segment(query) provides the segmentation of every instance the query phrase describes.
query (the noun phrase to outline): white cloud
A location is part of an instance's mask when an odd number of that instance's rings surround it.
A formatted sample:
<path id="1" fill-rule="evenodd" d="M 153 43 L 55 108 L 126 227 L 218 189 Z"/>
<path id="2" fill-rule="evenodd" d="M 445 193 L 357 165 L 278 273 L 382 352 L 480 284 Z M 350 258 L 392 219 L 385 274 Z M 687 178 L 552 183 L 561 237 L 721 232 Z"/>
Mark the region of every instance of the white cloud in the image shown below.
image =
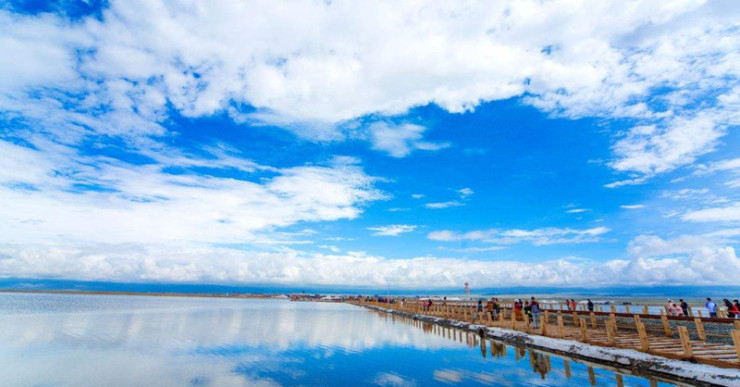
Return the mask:
<path id="1" fill-rule="evenodd" d="M 427 203 L 426 202 L 425 207 L 431 209 L 443 209 L 453 207 L 463 206 L 464 205 L 462 202 L 456 201 L 447 201 L 445 202 L 437 202 Z"/>
<path id="2" fill-rule="evenodd" d="M 422 194 L 412 194 L 411 197 L 415 199 L 420 199 L 424 197 L 424 195 Z"/>
<path id="3" fill-rule="evenodd" d="M 31 243 L 40 240 L 73 240 L 82 243 L 162 243 L 172 241 L 215 243 L 257 243 L 275 228 L 288 226 L 303 221 L 323 221 L 358 218 L 366 203 L 386 198 L 374 186 L 375 178 L 367 175 L 358 166 L 344 163 L 341 158 L 325 166 L 301 166 L 278 169 L 260 166 L 234 156 L 228 158 L 234 169 L 243 164 L 246 173 L 249 168 L 271 174 L 269 178 L 245 180 L 192 173 L 169 174 L 163 171 L 172 166 L 186 168 L 188 159 L 195 165 L 211 164 L 212 169 L 225 168 L 218 157 L 201 159 L 178 157 L 158 163 L 135 165 L 108 158 L 79 155 L 70 148 L 42 143 L 40 151 L 0 140 L 2 155 L 11 155 L 12 163 L 0 155 L 0 199 L 4 204 L 0 209 L 0 242 Z M 275 233 L 269 240 L 283 240 L 291 235 Z M 310 235 L 316 231 L 305 228 L 298 236 Z"/>
<path id="4" fill-rule="evenodd" d="M 468 188 L 463 188 L 457 191 L 460 196 L 461 199 L 466 199 L 470 196 L 474 194 L 474 192 L 472 189 Z"/>
<path id="5" fill-rule="evenodd" d="M 633 210 L 645 208 L 645 205 L 641 204 L 635 204 L 631 205 L 620 205 L 620 208 L 629 210 Z"/>
<path id="6" fill-rule="evenodd" d="M 370 227 L 366 229 L 372 231 L 376 231 L 371 235 L 378 236 L 398 236 L 403 233 L 413 232 L 417 227 L 416 225 L 389 225 L 387 226 Z"/>
<path id="7" fill-rule="evenodd" d="M 410 124 L 393 125 L 383 122 L 377 122 L 369 125 L 370 136 L 373 149 L 384 151 L 393 157 L 400 158 L 408 155 L 415 150 L 438 150 L 450 146 L 445 143 L 436 143 L 426 142 L 422 140 L 422 136 L 426 128 L 422 126 Z"/>
<path id="8" fill-rule="evenodd" d="M 429 288 L 458 287 L 469 281 L 472 287 L 499 286 L 514 286 L 526 283 L 550 286 L 679 285 L 735 284 L 736 279 L 726 274 L 740 272 L 740 260 L 732 247 L 716 245 L 704 237 L 684 236 L 673 239 L 664 239 L 654 236 L 639 236 L 630 243 L 629 258 L 593 261 L 571 258 L 535 262 L 497 261 L 428 257 L 404 259 L 391 259 L 359 253 L 329 254 L 306 253 L 284 248 L 274 252 L 249 251 L 190 244 L 144 245 L 133 246 L 126 244 L 92 244 L 72 246 L 65 243 L 49 243 L 30 245 L 0 244 L 0 271 L 5 276 L 40 278 L 73 278 L 85 280 L 196 282 L 202 283 L 281 284 L 287 285 L 392 286 L 402 288 Z"/>
<path id="9" fill-rule="evenodd" d="M 297 1 L 288 5 L 272 2 L 225 3 L 133 0 L 112 1 L 99 20 L 91 18 L 74 24 L 52 15 L 22 16 L 0 10 L 0 52 L 0 107 L 70 142 L 92 133 L 121 136 L 129 140 L 140 135 L 159 136 L 166 132 L 158 123 L 166 121 L 169 108 L 188 118 L 226 112 L 236 120 L 281 125 L 303 136 L 323 141 L 344 138 L 345 125 L 362 116 L 399 116 L 414 107 L 435 104 L 452 113 L 467 112 L 484 102 L 526 95 L 525 101 L 545 111 L 569 117 L 595 116 L 632 118 L 641 123 L 614 143 L 613 169 L 648 176 L 674 169 L 713 149 L 728 125 L 737 124 L 740 88 L 727 88 L 738 79 L 739 10 L 725 2 L 635 2 L 626 7 L 622 1 L 586 2 L 537 1 L 450 3 L 425 4 L 382 1 L 361 3 Z M 399 158 L 415 149 L 438 149 L 444 145 L 420 141 L 418 128 L 399 124 L 373 140 L 377 148 Z"/>
<path id="10" fill-rule="evenodd" d="M 648 177 L 673 170 L 679 166 L 692 163 L 699 156 L 713 151 L 719 138 L 726 133 L 725 127 L 717 124 L 718 118 L 708 114 L 699 114 L 695 117 L 690 118 L 678 117 L 666 122 L 664 127 L 659 128 L 654 125 L 634 127 L 615 143 L 613 149 L 617 159 L 610 163 L 611 167 L 618 171 L 634 171 Z M 645 181 L 637 179 L 631 181 L 640 182 Z"/>
<path id="11" fill-rule="evenodd" d="M 529 242 L 535 245 L 563 244 L 596 242 L 600 240 L 599 236 L 609 232 L 611 229 L 604 227 L 597 227 L 589 229 L 551 228 L 543 228 L 531 230 L 523 230 L 519 229 L 503 230 L 492 229 L 488 230 L 477 230 L 464 233 L 459 233 L 447 230 L 437 231 L 430 232 L 427 237 L 432 240 L 443 241 L 476 241 L 493 244 L 513 244 L 523 242 Z"/>
<path id="12" fill-rule="evenodd" d="M 686 221 L 703 222 L 736 222 L 740 221 L 740 202 L 736 202 L 731 205 L 724 207 L 716 207 L 703 209 L 689 212 L 682 215 L 681 219 Z"/>
<path id="13" fill-rule="evenodd" d="M 590 211 L 590 209 L 580 208 L 574 208 L 576 209 L 571 209 L 566 211 L 566 213 L 581 213 L 585 212 Z"/>

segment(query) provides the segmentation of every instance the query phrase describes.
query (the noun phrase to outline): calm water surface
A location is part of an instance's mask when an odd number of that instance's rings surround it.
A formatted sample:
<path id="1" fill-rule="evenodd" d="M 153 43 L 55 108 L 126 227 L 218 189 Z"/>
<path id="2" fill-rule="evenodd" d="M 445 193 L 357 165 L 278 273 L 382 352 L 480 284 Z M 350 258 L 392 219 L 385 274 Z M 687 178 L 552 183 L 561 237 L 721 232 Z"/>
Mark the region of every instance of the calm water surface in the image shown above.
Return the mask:
<path id="1" fill-rule="evenodd" d="M 29 294 L 0 294 L 0 386 L 154 386 L 337 385 L 423 386 L 428 385 L 577 386 L 616 386 L 617 374 L 612 370 L 598 368 L 545 353 L 505 345 L 455 331 L 383 314 L 345 304 L 301 303 L 278 300 L 247 300 L 203 298 Z M 624 374 L 622 379 L 625 386 L 667 386 L 672 384 Z"/>

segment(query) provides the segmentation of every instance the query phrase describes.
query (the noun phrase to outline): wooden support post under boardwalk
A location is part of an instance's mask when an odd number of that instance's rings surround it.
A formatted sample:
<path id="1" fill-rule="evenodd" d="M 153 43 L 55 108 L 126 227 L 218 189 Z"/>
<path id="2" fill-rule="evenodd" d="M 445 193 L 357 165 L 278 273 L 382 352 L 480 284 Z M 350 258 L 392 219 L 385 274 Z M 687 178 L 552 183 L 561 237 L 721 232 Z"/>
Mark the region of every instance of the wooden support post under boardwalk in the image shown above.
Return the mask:
<path id="1" fill-rule="evenodd" d="M 688 309 L 688 313 L 690 317 L 693 317 L 693 311 L 691 306 L 689 304 Z"/>
<path id="2" fill-rule="evenodd" d="M 667 316 L 663 315 L 662 314 L 661 319 L 664 331 L 665 336 L 668 337 L 672 337 L 672 331 L 671 331 Z"/>
<path id="3" fill-rule="evenodd" d="M 587 326 L 586 320 L 582 318 L 581 320 L 580 318 L 580 327 L 582 339 L 583 342 L 588 343 Z"/>
<path id="4" fill-rule="evenodd" d="M 512 327 L 513 330 L 516 330 L 516 316 L 514 312 L 512 311 L 511 317 Z"/>
<path id="5" fill-rule="evenodd" d="M 735 321 L 734 324 L 735 329 L 740 330 L 740 321 Z"/>
<path id="6" fill-rule="evenodd" d="M 740 330 L 735 330 L 731 331 L 731 334 L 734 344 L 737 354 L 739 361 L 740 359 Z"/>
<path id="7" fill-rule="evenodd" d="M 596 317 L 594 312 L 591 312 L 590 314 L 590 318 L 592 326 L 593 329 L 597 329 L 597 322 Z"/>
<path id="8" fill-rule="evenodd" d="M 630 311 L 630 308 L 628 304 L 623 305 L 625 306 L 626 313 L 628 314 L 632 313 Z"/>
<path id="9" fill-rule="evenodd" d="M 573 319 L 573 323 L 576 328 L 579 324 L 578 316 L 577 312 L 572 312 Z"/>
<path id="10" fill-rule="evenodd" d="M 694 319 L 694 320 L 698 336 L 701 341 L 706 341 L 707 339 L 705 331 L 701 319 L 697 318 Z"/>
<path id="11" fill-rule="evenodd" d="M 562 315 L 559 312 L 557 317 L 558 329 L 558 335 L 560 339 L 564 338 L 564 328 Z"/>
<path id="12" fill-rule="evenodd" d="M 649 343 L 644 323 L 639 322 L 637 325 L 639 338 L 640 338 L 641 348 L 641 350 L 645 352 L 649 352 L 650 348 L 649 347 Z"/>
<path id="13" fill-rule="evenodd" d="M 698 310 L 697 313 L 699 317 L 699 318 L 703 318 L 702 311 L 700 310 Z"/>
<path id="14" fill-rule="evenodd" d="M 570 378 L 571 376 L 570 364 L 568 360 L 564 360 L 564 364 L 565 374 L 567 378 Z"/>
<path id="15" fill-rule="evenodd" d="M 686 357 L 693 357 L 693 352 L 689 338 L 688 329 L 684 326 L 679 326 L 678 329 L 685 358 Z"/>

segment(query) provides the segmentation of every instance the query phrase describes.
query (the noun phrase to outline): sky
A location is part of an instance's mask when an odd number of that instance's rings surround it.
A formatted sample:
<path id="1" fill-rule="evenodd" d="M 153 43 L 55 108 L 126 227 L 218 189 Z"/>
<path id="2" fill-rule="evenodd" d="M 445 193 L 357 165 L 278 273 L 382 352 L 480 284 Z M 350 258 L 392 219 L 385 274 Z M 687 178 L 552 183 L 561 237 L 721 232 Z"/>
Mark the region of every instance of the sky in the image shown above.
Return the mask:
<path id="1" fill-rule="evenodd" d="M 18 1 L 0 2 L 0 277 L 125 282 L 346 286 L 384 288 L 430 288 L 532 286 L 736 285 L 740 266 L 740 55 L 740 5 L 734 1 L 429 1 L 154 1 Z"/>

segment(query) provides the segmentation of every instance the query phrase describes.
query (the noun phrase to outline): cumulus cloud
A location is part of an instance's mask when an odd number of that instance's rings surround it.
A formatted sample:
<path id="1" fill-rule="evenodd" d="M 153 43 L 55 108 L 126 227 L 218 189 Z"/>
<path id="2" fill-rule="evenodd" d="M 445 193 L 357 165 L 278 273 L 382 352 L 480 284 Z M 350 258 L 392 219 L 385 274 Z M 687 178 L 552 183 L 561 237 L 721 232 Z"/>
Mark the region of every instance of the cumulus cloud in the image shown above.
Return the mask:
<path id="1" fill-rule="evenodd" d="M 413 232 L 417 227 L 416 225 L 402 225 L 393 225 L 373 227 L 366 228 L 371 231 L 376 231 L 371 235 L 378 236 L 398 236 L 403 233 Z"/>
<path id="2" fill-rule="evenodd" d="M 73 278 L 91 280 L 274 284 L 294 285 L 389 286 L 404 288 L 429 288 L 458 287 L 467 281 L 474 287 L 515 286 L 527 283 L 542 286 L 574 286 L 645 285 L 667 284 L 676 285 L 699 285 L 734 284 L 736 279 L 726 274 L 740 271 L 740 260 L 732 247 L 717 245 L 706 237 L 684 236 L 667 240 L 656 236 L 639 236 L 630 243 L 629 258 L 593 261 L 573 257 L 532 263 L 431 257 L 391 259 L 359 253 L 335 254 L 308 253 L 285 248 L 274 252 L 250 251 L 201 245 L 175 244 L 158 245 L 94 244 L 72 246 L 61 242 L 30 245 L 0 244 L 0 271 L 5 276 L 40 278 Z"/>
<path id="3" fill-rule="evenodd" d="M 88 18 L 73 23 L 58 15 L 20 15 L 0 9 L 0 50 L 5 54 L 0 62 L 0 108 L 67 140 L 93 133 L 130 137 L 138 135 L 157 136 L 167 132 L 162 126 L 172 108 L 187 118 L 225 112 L 237 121 L 278 125 L 317 140 L 342 139 L 346 123 L 370 115 L 397 116 L 416 106 L 434 104 L 454 114 L 472 110 L 482 102 L 527 95 L 524 101 L 552 114 L 573 117 L 594 116 L 631 118 L 641 123 L 616 140 L 611 168 L 645 177 L 671 170 L 713 150 L 728 125 L 737 124 L 738 89 L 726 86 L 737 79 L 738 9 L 722 2 L 636 2 L 627 7 L 620 1 L 579 4 L 531 1 L 416 4 L 380 1 L 364 3 L 298 1 L 289 5 L 270 2 L 228 3 L 137 1 L 112 1 L 99 18 Z M 438 149 L 444 145 L 420 141 L 421 128 L 405 125 L 381 128 L 370 139 L 377 148 L 399 158 L 415 149 Z"/>
<path id="4" fill-rule="evenodd" d="M 567 209 L 566 213 L 581 213 L 585 212 L 590 211 L 590 209 L 580 208 L 576 208 L 568 210 Z"/>
<path id="5" fill-rule="evenodd" d="M 543 228 L 531 230 L 523 230 L 519 229 L 503 230 L 492 229 L 488 230 L 478 230 L 461 233 L 446 230 L 430 232 L 427 237 L 431 240 L 450 242 L 448 241 L 476 241 L 493 244 L 514 244 L 522 242 L 529 242 L 535 245 L 541 245 L 562 244 L 595 242 L 600 240 L 599 236 L 609 232 L 611 229 L 604 227 L 597 227 L 589 229 L 551 228 Z"/>

